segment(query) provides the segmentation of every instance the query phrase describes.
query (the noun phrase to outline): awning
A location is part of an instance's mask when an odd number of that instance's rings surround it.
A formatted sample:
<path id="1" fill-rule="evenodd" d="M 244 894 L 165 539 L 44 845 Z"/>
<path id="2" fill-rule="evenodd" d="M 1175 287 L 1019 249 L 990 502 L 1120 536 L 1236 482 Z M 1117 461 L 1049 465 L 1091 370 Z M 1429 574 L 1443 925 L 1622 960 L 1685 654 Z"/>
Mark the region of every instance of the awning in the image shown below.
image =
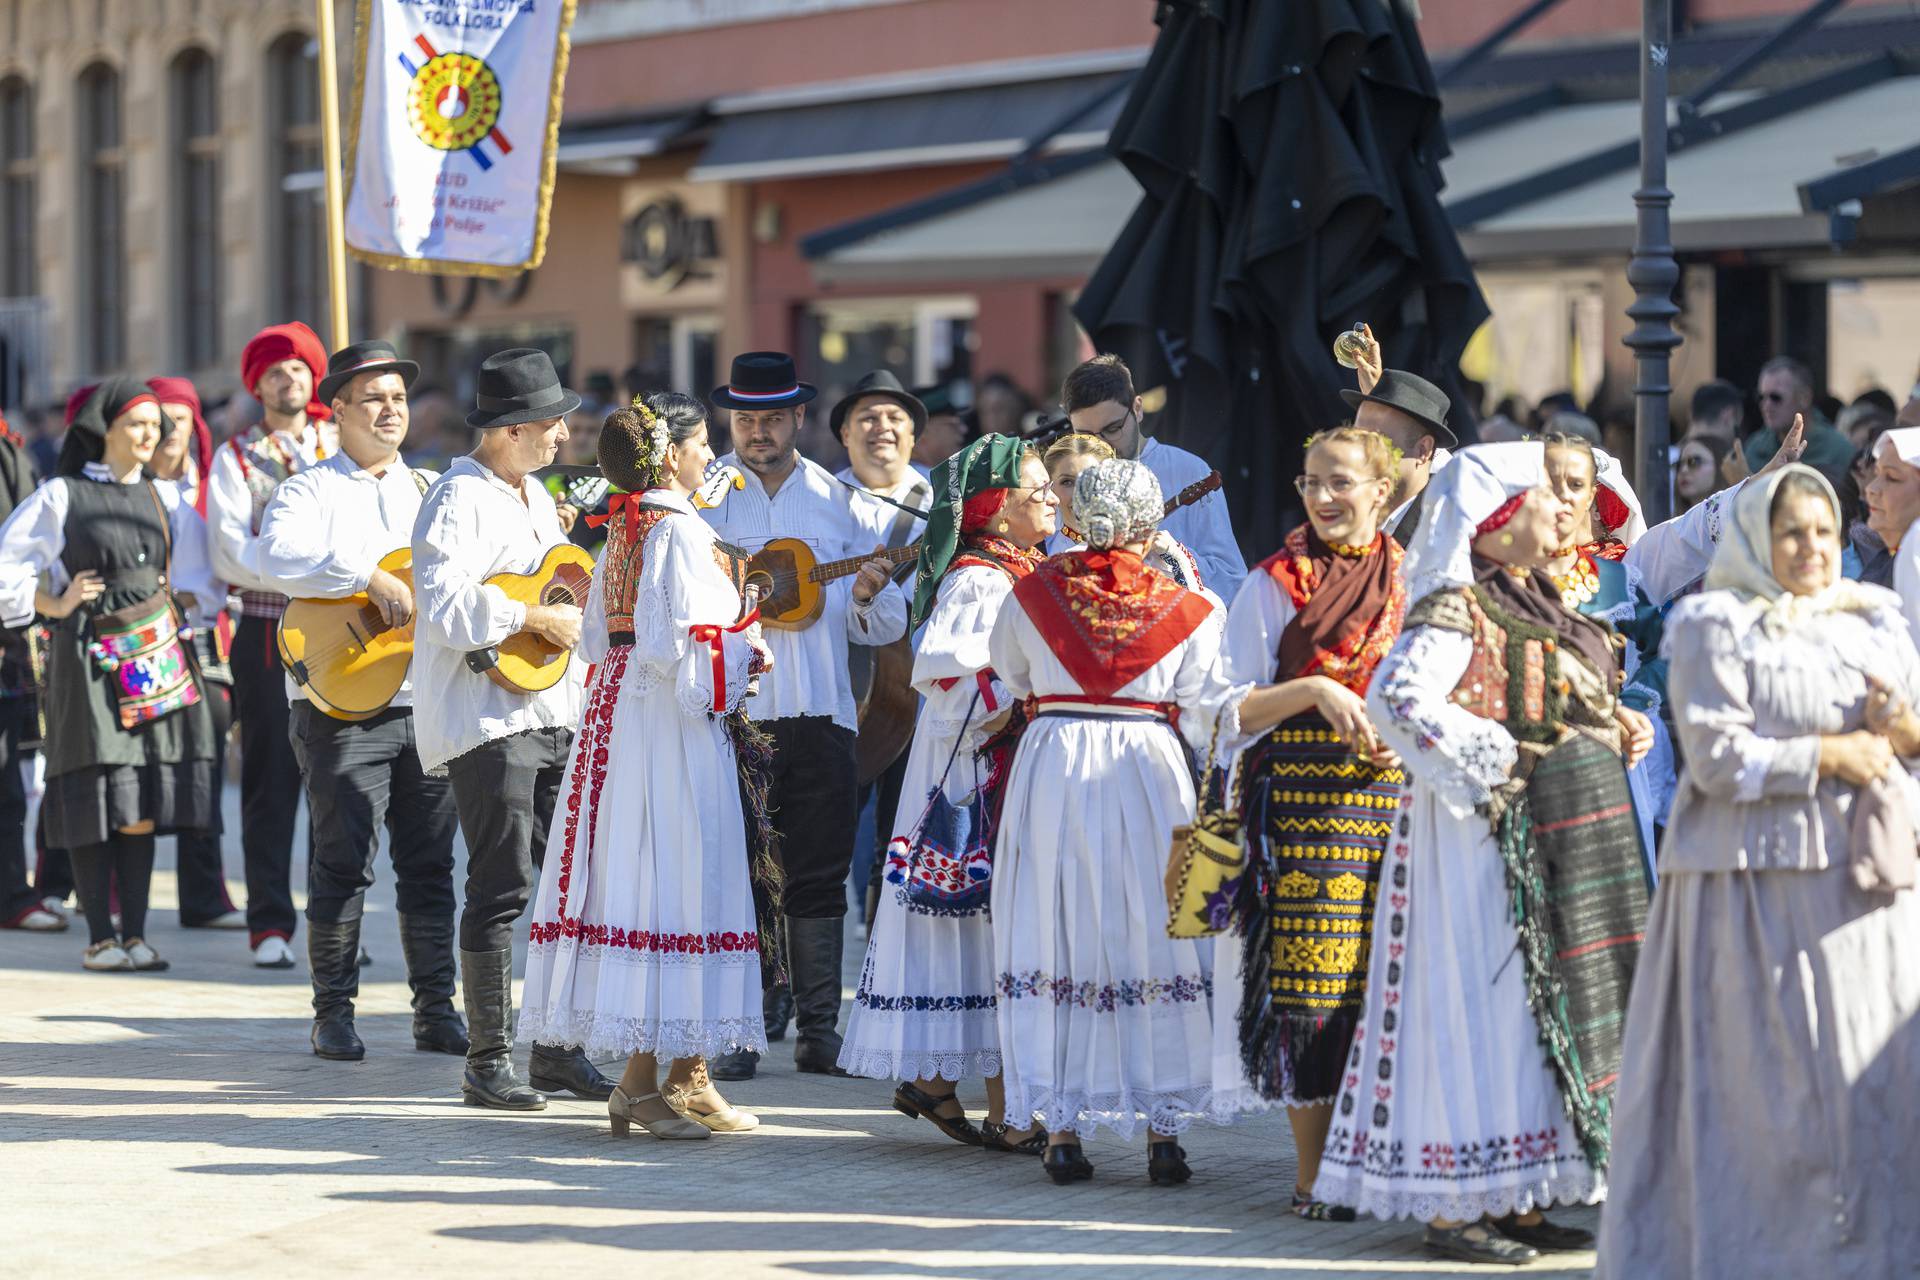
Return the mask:
<path id="1" fill-rule="evenodd" d="M 1050 150 L 1067 151 L 1102 145 L 1123 104 L 1130 70 L 1091 75 L 868 98 L 723 115 L 690 176 L 695 180 L 743 181 L 1011 158 L 1060 121 L 1068 121 L 1048 144 Z"/>
<path id="2" fill-rule="evenodd" d="M 660 154 L 697 128 L 702 120 L 702 112 L 685 111 L 674 115 L 643 118 L 625 118 L 574 124 L 563 121 L 559 132 L 556 156 L 558 164 L 569 166 L 595 165 L 613 161 L 635 160 Z"/>

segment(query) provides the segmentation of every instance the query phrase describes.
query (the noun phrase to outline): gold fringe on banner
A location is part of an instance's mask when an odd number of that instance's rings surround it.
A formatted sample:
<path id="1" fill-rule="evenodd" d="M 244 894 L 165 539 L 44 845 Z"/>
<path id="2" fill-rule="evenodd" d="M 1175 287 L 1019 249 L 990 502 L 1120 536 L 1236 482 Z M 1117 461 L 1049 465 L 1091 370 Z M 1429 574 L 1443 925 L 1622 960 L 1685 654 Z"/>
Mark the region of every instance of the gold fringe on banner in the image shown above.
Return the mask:
<path id="1" fill-rule="evenodd" d="M 570 28 L 576 12 L 576 0 L 562 0 L 542 156 L 542 175 L 537 201 L 534 238 L 530 258 L 518 265 L 505 265 L 381 254 L 346 245 L 353 258 L 382 268 L 414 273 L 501 278 L 510 278 L 538 268 L 544 258 L 549 229 L 551 203 L 557 171 L 557 140 L 562 112 L 565 78 L 570 55 Z M 352 146 L 346 151 L 345 205 L 351 205 L 354 169 L 359 144 L 373 0 L 357 0 L 353 107 L 351 123 Z"/>

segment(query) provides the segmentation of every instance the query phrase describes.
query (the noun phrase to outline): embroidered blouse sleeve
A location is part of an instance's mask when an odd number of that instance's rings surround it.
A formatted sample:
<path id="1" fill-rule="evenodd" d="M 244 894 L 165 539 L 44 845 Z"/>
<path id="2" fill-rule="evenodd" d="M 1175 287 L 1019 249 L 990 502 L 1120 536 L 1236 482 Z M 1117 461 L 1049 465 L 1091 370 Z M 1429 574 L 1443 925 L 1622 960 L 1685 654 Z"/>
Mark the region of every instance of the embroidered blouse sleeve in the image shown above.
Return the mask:
<path id="1" fill-rule="evenodd" d="M 261 576 L 256 565 L 250 563 L 248 554 L 254 542 L 252 524 L 253 500 L 235 444 L 228 442 L 215 450 L 209 478 L 208 525 L 210 559 L 216 575 L 238 588 L 273 591 L 275 584 Z"/>
<path id="2" fill-rule="evenodd" d="M 1666 604 L 1706 574 L 1720 535 L 1724 513 L 1729 512 L 1740 485 L 1713 494 L 1679 516 L 1648 529 L 1628 551 L 1624 562 L 1638 573 L 1647 596 L 1656 605 Z"/>
<path id="3" fill-rule="evenodd" d="M 1015 700 L 1032 694 L 1032 676 L 1028 645 L 1038 644 L 1038 637 L 1017 597 L 1010 594 L 995 622 L 988 643 L 989 663 L 1006 694 Z"/>
<path id="4" fill-rule="evenodd" d="M 1270 574 L 1264 571 L 1254 571 L 1246 577 L 1227 612 L 1224 658 L 1227 675 L 1230 680 L 1258 683 L 1270 682 L 1275 678 L 1279 638 L 1295 613 L 1292 600 Z"/>
<path id="5" fill-rule="evenodd" d="M 1750 698 L 1750 660 L 1742 651 L 1742 632 L 1749 628 L 1734 612 L 1745 608 L 1724 593 L 1716 592 L 1686 600 L 1670 620 L 1666 635 L 1672 720 L 1692 785 L 1704 794 L 1737 802 L 1812 796 L 1818 781 L 1819 736 L 1776 738 L 1757 734 Z"/>
<path id="6" fill-rule="evenodd" d="M 190 594 L 197 603 L 191 620 L 195 626 L 209 625 L 226 601 L 226 586 L 217 576 L 210 561 L 208 529 L 198 512 L 182 499 L 179 488 L 169 484 L 155 485 L 168 515 L 171 544 L 171 562 L 168 568 L 169 582 L 174 593 Z"/>
<path id="7" fill-rule="evenodd" d="M 1007 704 L 1006 689 L 994 679 L 988 650 L 995 622 L 1011 594 L 1012 584 L 1005 574 L 996 569 L 970 566 L 950 572 L 942 584 L 919 638 L 911 678 L 912 686 L 925 697 L 963 681 L 971 692 L 979 675 L 987 676 L 982 702 L 996 704 L 991 711 Z"/>
<path id="8" fill-rule="evenodd" d="M 1404 631 L 1374 674 L 1367 700 L 1369 715 L 1387 745 L 1399 754 L 1409 773 L 1430 787 L 1455 816 L 1463 818 L 1491 799 L 1494 790 L 1507 780 L 1519 756 L 1515 740 L 1498 724 L 1454 703 L 1450 696 L 1471 661 L 1473 639 L 1460 631 L 1421 625 Z"/>
<path id="9" fill-rule="evenodd" d="M 714 589 L 718 571 L 712 560 L 709 540 L 684 525 L 697 517 L 673 515 L 659 521 L 647 535 L 636 602 L 637 657 L 673 672 L 678 705 L 690 717 L 736 710 L 745 698 L 754 654 L 753 645 L 746 629 L 734 630 L 739 601 L 733 596 L 731 608 L 723 601 L 732 594 Z"/>
<path id="10" fill-rule="evenodd" d="M 1253 685 L 1249 682 L 1234 682 L 1225 672 L 1221 659 L 1222 628 L 1202 624 L 1182 643 L 1171 699 L 1180 709 L 1178 728 L 1195 751 L 1206 752 L 1211 746 L 1219 760 L 1229 759 L 1252 741 L 1241 732 L 1239 710 Z"/>
<path id="11" fill-rule="evenodd" d="M 417 629 L 426 640 L 457 651 L 469 652 L 496 645 L 524 627 L 526 608 L 509 598 L 505 592 L 484 582 L 485 573 L 475 573 L 470 565 L 492 545 L 475 503 L 455 501 L 461 477 L 444 478 L 428 491 L 414 528 L 413 541 Z"/>
<path id="12" fill-rule="evenodd" d="M 64 525 L 68 507 L 68 480 L 55 478 L 29 494 L 0 527 L 0 623 L 17 630 L 31 624 L 35 616 L 35 594 L 41 573 L 49 573 L 51 592 L 64 591 L 68 577 L 59 559 L 64 547 Z"/>

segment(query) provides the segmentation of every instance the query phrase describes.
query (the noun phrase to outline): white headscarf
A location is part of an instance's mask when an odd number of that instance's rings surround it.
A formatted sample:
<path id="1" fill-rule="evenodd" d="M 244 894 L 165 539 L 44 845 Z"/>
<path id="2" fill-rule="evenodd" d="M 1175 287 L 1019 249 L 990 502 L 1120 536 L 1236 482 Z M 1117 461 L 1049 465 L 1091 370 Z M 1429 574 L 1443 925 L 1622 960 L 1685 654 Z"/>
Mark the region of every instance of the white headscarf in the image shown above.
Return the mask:
<path id="1" fill-rule="evenodd" d="M 1544 444 L 1535 441 L 1471 445 L 1454 453 L 1448 466 L 1433 477 L 1425 491 L 1420 527 L 1402 568 L 1408 583 L 1408 599 L 1415 602 L 1436 591 L 1461 588 L 1473 584 L 1472 545 L 1477 527 L 1512 498 L 1547 483 Z"/>
<path id="2" fill-rule="evenodd" d="M 1075 524 L 1082 531 L 1088 547 L 1098 550 L 1147 539 L 1159 524 L 1165 505 L 1158 480 L 1145 465 L 1132 460 L 1108 459 L 1097 462 L 1081 473 L 1075 483 L 1073 501 Z"/>
<path id="3" fill-rule="evenodd" d="M 1796 474 L 1810 477 L 1831 506 L 1838 522 L 1841 508 L 1832 486 L 1819 471 L 1797 462 L 1770 473 L 1749 479 L 1738 491 L 1703 584 L 1706 590 L 1726 590 L 1746 599 L 1755 599 L 1767 605 L 1761 623 L 1769 634 L 1778 635 L 1810 617 L 1837 609 L 1870 614 L 1880 608 L 1871 591 L 1846 578 L 1837 578 L 1833 585 L 1812 597 L 1799 597 L 1787 591 L 1774 574 L 1771 524 L 1775 497 L 1785 479 Z"/>
<path id="4" fill-rule="evenodd" d="M 1891 428 L 1881 435 L 1875 446 L 1876 458 L 1886 453 L 1890 445 L 1899 461 L 1920 468 L 1920 427 Z"/>
<path id="5" fill-rule="evenodd" d="M 1611 492 L 1627 510 L 1627 518 L 1619 526 L 1607 526 L 1609 533 L 1629 548 L 1646 532 L 1647 528 L 1640 501 L 1626 478 L 1619 460 L 1602 448 L 1596 447 L 1592 451 L 1594 456 L 1597 485 Z M 1601 524 L 1607 525 L 1603 517 Z"/>

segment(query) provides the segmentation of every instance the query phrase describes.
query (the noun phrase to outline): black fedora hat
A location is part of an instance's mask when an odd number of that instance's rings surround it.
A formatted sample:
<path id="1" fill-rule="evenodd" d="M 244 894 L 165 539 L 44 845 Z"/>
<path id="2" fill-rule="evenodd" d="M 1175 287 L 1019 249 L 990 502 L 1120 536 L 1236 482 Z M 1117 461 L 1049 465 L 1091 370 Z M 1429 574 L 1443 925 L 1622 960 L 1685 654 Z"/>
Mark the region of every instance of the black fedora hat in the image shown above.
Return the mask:
<path id="1" fill-rule="evenodd" d="M 916 435 L 924 430 L 929 412 L 920 399 L 908 391 L 892 372 L 883 369 L 868 373 L 856 382 L 851 390 L 835 404 L 831 412 L 830 425 L 836 435 L 840 434 L 847 416 L 858 401 L 872 397 L 879 397 L 892 400 L 906 410 L 912 419 Z"/>
<path id="2" fill-rule="evenodd" d="M 1441 447 L 1458 448 L 1458 440 L 1445 421 L 1451 405 L 1449 397 L 1428 380 L 1402 370 L 1385 369 L 1370 394 L 1347 388 L 1339 393 L 1349 406 L 1356 408 L 1363 403 L 1371 401 L 1393 408 L 1417 420 L 1430 429 Z"/>
<path id="3" fill-rule="evenodd" d="M 562 418 L 581 406 L 581 397 L 562 386 L 549 354 L 540 349 L 516 348 L 495 353 L 481 362 L 476 379 L 475 410 L 466 417 L 467 425 L 478 430 Z"/>
<path id="4" fill-rule="evenodd" d="M 329 406 L 339 390 L 354 377 L 369 373 L 385 371 L 396 372 L 410 385 L 419 373 L 418 363 L 400 358 L 392 344 L 379 340 L 371 340 L 348 346 L 330 356 L 326 373 L 317 386 L 315 399 L 318 403 Z"/>
<path id="5" fill-rule="evenodd" d="M 794 361 L 789 354 L 778 352 L 750 352 L 736 356 L 732 363 L 729 383 L 714 390 L 710 398 L 715 406 L 731 410 L 754 410 L 787 407 L 807 403 L 817 396 L 817 387 L 798 380 Z"/>

